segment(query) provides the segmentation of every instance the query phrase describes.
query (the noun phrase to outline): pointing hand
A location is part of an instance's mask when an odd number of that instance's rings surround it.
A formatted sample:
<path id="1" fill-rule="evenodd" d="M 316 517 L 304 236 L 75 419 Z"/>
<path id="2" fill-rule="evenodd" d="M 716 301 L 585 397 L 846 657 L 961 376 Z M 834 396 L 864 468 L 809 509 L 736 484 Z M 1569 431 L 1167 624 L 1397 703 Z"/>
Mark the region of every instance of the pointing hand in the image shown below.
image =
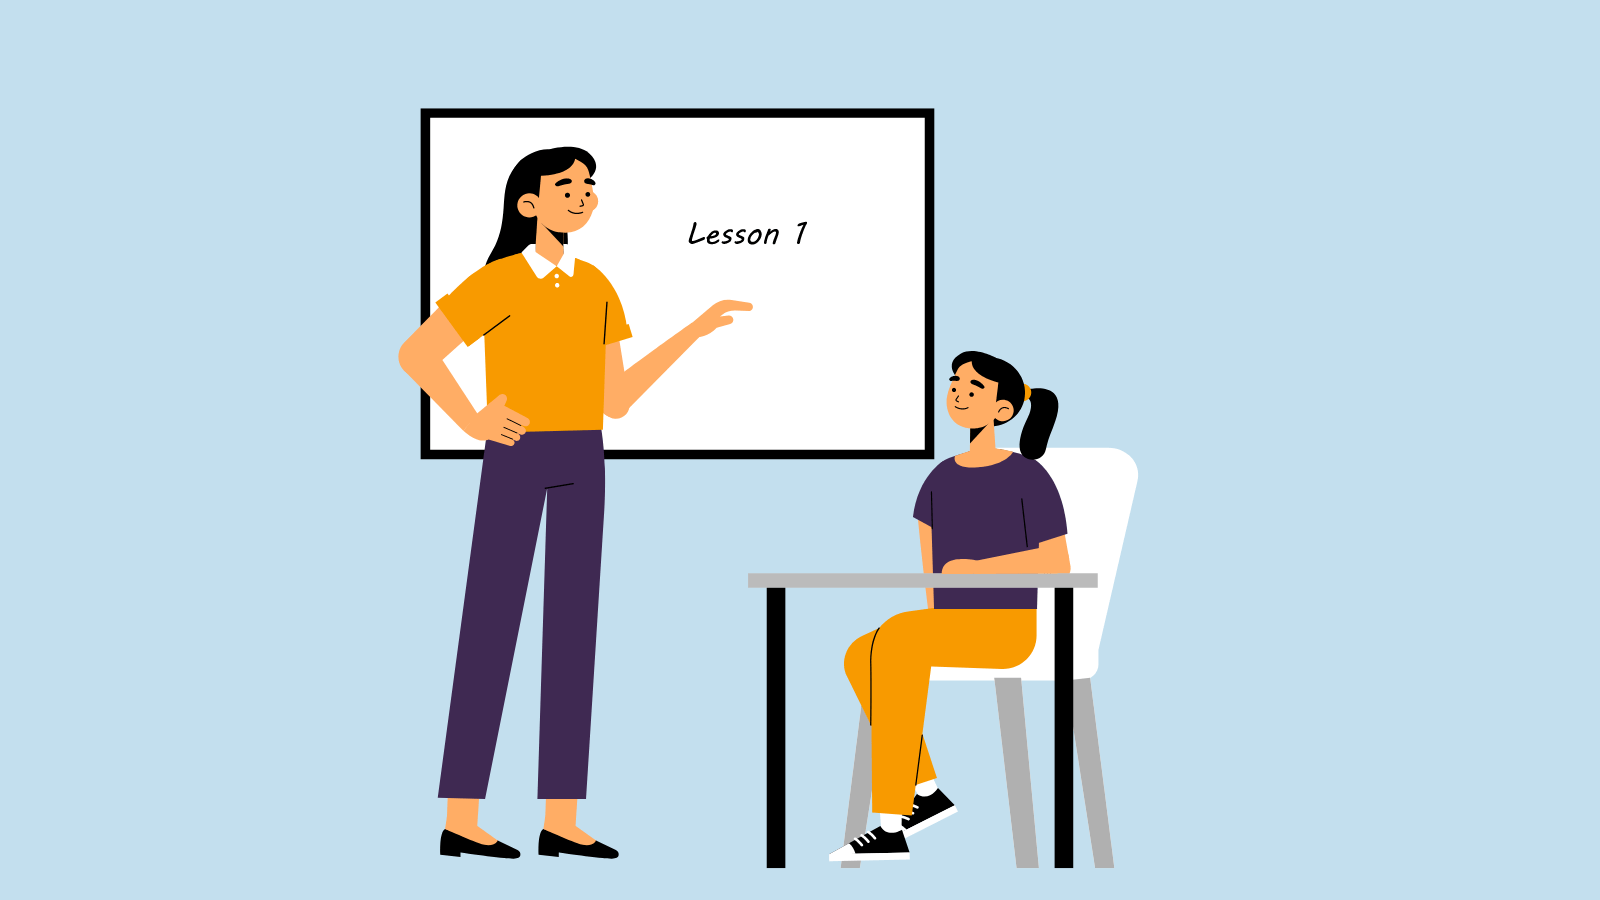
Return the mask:
<path id="1" fill-rule="evenodd" d="M 717 328 L 734 323 L 734 317 L 725 314 L 734 311 L 750 311 L 754 306 L 747 302 L 732 300 L 722 300 L 712 306 L 692 322 L 686 329 L 696 338 L 707 335 Z"/>

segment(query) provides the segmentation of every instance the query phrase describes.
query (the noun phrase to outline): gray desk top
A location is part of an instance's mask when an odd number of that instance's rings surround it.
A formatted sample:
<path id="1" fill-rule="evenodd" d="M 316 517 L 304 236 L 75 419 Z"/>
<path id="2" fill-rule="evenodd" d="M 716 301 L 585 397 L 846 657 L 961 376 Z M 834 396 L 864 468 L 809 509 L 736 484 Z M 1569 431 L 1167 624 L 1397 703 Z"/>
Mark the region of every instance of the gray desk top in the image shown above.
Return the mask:
<path id="1" fill-rule="evenodd" d="M 954 588 L 994 587 L 1019 588 L 1097 588 L 1098 580 L 1097 573 L 1000 574 L 849 573 L 749 573 L 748 588 L 924 588 L 931 587 Z"/>

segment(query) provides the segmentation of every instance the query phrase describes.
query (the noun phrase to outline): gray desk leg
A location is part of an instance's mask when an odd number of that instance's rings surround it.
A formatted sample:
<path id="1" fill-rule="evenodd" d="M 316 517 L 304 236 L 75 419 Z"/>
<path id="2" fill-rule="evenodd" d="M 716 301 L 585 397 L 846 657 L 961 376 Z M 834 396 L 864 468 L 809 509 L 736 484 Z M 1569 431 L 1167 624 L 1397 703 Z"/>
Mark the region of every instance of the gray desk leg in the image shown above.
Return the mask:
<path id="1" fill-rule="evenodd" d="M 786 617 L 785 588 L 767 588 L 767 868 L 785 868 L 786 818 L 786 710 L 785 706 L 786 648 Z"/>
<path id="2" fill-rule="evenodd" d="M 1072 758 L 1070 748 L 1066 753 L 1068 765 L 1062 766 L 1063 747 L 1068 747 L 1071 739 L 1063 740 L 1060 731 L 1061 724 L 1071 722 L 1073 705 L 1070 691 L 1060 690 L 1060 664 L 1063 647 L 1067 649 L 1066 657 L 1069 683 L 1074 670 L 1073 649 L 1073 588 L 1056 588 L 1054 625 L 1056 654 L 1055 693 L 1055 867 L 1073 867 L 1072 852 L 1074 819 L 1071 786 Z M 1067 710 L 1062 709 L 1064 696 L 1067 700 Z"/>

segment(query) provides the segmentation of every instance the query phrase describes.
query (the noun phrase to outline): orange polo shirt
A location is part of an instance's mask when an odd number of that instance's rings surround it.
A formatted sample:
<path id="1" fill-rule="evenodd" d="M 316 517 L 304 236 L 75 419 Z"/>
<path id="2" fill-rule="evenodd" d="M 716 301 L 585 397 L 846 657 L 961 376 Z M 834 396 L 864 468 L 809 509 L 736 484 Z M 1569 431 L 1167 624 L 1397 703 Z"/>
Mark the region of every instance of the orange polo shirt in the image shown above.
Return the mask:
<path id="1" fill-rule="evenodd" d="M 622 306 L 613 286 L 597 268 L 582 260 L 563 259 L 571 274 L 553 266 L 541 279 L 521 252 L 486 264 L 461 283 L 457 289 L 438 301 L 438 308 L 467 346 L 485 339 L 487 398 L 505 394 L 507 407 L 530 418 L 529 431 L 599 430 L 603 425 L 605 345 L 632 336 Z"/>

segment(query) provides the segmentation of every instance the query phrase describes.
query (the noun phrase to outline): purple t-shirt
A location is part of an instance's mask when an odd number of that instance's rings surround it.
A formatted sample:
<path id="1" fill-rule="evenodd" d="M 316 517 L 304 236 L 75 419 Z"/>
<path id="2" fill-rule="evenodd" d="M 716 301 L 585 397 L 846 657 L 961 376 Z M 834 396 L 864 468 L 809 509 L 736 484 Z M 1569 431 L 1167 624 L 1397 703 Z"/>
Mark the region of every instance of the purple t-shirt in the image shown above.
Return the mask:
<path id="1" fill-rule="evenodd" d="M 941 462 L 927 477 L 917 497 L 913 516 L 932 529 L 933 572 L 938 573 L 950 559 L 983 559 L 1037 548 L 1043 542 L 1068 533 L 1062 502 L 1052 479 L 1040 463 L 1013 452 L 1009 457 L 993 465 L 974 468 L 960 467 L 953 458 Z M 986 609 L 1036 609 L 1037 588 L 936 588 L 934 601 L 937 608 Z"/>

